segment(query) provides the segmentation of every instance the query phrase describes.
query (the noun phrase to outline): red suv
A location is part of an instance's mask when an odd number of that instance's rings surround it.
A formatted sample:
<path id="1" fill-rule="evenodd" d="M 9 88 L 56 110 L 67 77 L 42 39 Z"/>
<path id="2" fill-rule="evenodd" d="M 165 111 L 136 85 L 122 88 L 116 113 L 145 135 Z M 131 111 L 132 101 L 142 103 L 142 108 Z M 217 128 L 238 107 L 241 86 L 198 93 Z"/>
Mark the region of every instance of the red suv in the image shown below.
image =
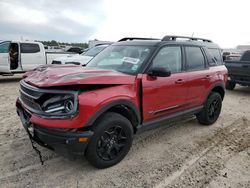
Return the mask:
<path id="1" fill-rule="evenodd" d="M 86 67 L 74 65 L 54 65 L 39 67 L 32 71 L 26 73 L 20 84 L 20 97 L 16 100 L 17 111 L 26 130 L 33 144 L 35 142 L 65 156 L 85 156 L 90 163 L 98 168 L 104 168 L 116 164 L 124 158 L 130 149 L 134 135 L 140 131 L 153 127 L 158 123 L 171 121 L 195 114 L 200 124 L 208 125 L 213 124 L 217 119 L 221 111 L 222 101 L 225 93 L 224 89 L 227 78 L 227 70 L 222 63 L 221 50 L 217 45 L 206 39 L 172 36 L 165 36 L 162 40 L 146 38 L 124 38 L 108 47 L 94 58 Z"/>

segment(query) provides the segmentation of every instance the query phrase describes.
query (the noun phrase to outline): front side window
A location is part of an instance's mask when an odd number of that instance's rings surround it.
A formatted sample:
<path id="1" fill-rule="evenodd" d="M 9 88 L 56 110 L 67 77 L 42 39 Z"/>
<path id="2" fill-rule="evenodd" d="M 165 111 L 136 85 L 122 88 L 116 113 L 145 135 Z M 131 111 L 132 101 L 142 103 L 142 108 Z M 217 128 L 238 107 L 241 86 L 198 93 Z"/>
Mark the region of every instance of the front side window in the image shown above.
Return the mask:
<path id="1" fill-rule="evenodd" d="M 22 43 L 21 46 L 21 53 L 35 53 L 40 52 L 40 48 L 38 44 L 24 43 Z"/>
<path id="2" fill-rule="evenodd" d="M 168 46 L 161 49 L 156 56 L 153 61 L 153 67 L 159 67 L 164 68 L 172 72 L 173 73 L 177 72 L 181 72 L 182 66 L 182 57 L 181 48 L 178 46 Z"/>
<path id="3" fill-rule="evenodd" d="M 9 52 L 10 42 L 2 42 L 4 43 L 0 43 L 0 53 L 8 53 Z"/>
<path id="4" fill-rule="evenodd" d="M 87 67 L 94 67 L 104 69 L 110 69 L 125 73 L 132 74 L 137 72 L 146 58 L 147 58 L 150 53 L 152 48 L 151 47 L 143 46 L 130 46 L 112 45 L 114 46 L 110 46 L 105 49 L 91 60 L 87 65 Z"/>
<path id="5" fill-rule="evenodd" d="M 201 50 L 201 48 L 197 47 L 187 47 L 185 48 L 186 50 L 186 55 L 187 69 L 190 70 L 197 70 L 204 69 L 205 65 L 205 60 L 203 54 Z"/>

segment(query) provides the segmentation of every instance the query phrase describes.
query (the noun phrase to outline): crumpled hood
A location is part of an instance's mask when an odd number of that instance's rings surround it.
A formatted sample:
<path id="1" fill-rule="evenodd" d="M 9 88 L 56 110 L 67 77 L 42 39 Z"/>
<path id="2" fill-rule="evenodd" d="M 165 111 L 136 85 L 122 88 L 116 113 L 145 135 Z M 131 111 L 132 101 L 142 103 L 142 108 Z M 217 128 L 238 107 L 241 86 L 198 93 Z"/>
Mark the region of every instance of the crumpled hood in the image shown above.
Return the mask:
<path id="1" fill-rule="evenodd" d="M 67 62 L 79 62 L 81 65 L 85 65 L 94 57 L 81 55 L 77 54 L 79 55 L 71 55 L 60 57 L 53 60 L 60 61 L 63 63 L 61 64 L 65 64 Z"/>
<path id="2" fill-rule="evenodd" d="M 31 71 L 25 73 L 23 77 L 24 77 L 25 82 L 37 87 L 42 87 L 61 86 L 68 85 L 89 84 L 115 84 L 119 85 L 124 84 L 133 84 L 136 76 L 125 74 L 115 71 L 111 70 L 91 68 L 83 67 L 75 65 L 49 65 L 47 66 L 41 66 Z"/>

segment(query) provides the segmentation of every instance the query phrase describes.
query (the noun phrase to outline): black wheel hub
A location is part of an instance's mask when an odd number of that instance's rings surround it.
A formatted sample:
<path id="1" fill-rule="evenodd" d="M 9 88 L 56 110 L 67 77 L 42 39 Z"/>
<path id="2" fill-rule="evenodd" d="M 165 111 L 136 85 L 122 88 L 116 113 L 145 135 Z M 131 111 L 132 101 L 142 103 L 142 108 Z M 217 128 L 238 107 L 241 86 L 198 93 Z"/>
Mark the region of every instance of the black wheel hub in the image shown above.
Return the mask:
<path id="1" fill-rule="evenodd" d="M 127 136 L 124 130 L 121 126 L 115 125 L 117 126 L 114 126 L 105 131 L 98 141 L 97 148 L 97 152 L 98 156 L 104 160 L 108 161 L 114 159 L 120 155 L 127 142 Z"/>
<path id="2" fill-rule="evenodd" d="M 217 118 L 218 114 L 219 116 L 220 108 L 220 104 L 218 99 L 214 99 L 216 100 L 213 100 L 209 106 L 208 111 L 209 118 L 212 120 L 216 118 Z"/>

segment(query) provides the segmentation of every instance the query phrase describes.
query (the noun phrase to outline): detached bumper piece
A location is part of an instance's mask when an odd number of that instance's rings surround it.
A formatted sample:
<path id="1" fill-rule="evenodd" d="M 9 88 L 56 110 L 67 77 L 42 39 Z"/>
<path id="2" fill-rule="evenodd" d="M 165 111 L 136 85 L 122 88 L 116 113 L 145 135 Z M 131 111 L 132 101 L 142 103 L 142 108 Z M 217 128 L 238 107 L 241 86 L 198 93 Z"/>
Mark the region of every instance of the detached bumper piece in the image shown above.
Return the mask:
<path id="1" fill-rule="evenodd" d="M 93 133 L 92 131 L 80 131 L 77 129 L 59 129 L 45 128 L 38 125 L 34 125 L 29 122 L 29 113 L 25 111 L 22 107 L 18 106 L 17 108 L 17 112 L 21 120 L 23 125 L 29 136 L 33 147 L 36 151 L 39 155 L 41 162 L 43 163 L 41 159 L 41 155 L 39 149 L 38 152 L 36 147 L 34 148 L 34 142 L 37 143 L 42 146 L 52 150 L 61 155 L 70 159 L 71 159 L 78 155 L 82 156 L 84 153 L 87 146 L 89 140 Z"/>

